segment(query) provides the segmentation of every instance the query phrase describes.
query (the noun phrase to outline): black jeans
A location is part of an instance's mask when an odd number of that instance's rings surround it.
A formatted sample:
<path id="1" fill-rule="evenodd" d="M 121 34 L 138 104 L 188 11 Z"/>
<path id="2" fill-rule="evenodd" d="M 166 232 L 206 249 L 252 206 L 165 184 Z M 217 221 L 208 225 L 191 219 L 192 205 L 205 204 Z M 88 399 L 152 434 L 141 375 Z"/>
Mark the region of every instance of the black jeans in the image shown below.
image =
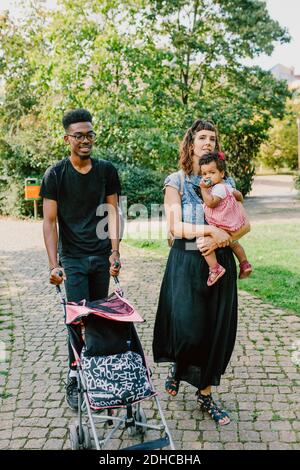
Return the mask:
<path id="1" fill-rule="evenodd" d="M 108 295 L 110 275 L 109 270 L 110 265 L 109 260 L 109 253 L 101 256 L 91 256 L 80 258 L 74 258 L 63 256 L 60 258 L 60 262 L 65 271 L 67 279 L 66 278 L 65 285 L 68 302 L 78 302 L 84 299 L 91 301 L 103 298 Z M 75 358 L 69 339 L 68 343 L 69 355 L 69 364 L 71 369 L 76 369 L 76 365 L 74 365 Z M 80 334 L 80 327 L 72 326 L 76 333 Z"/>

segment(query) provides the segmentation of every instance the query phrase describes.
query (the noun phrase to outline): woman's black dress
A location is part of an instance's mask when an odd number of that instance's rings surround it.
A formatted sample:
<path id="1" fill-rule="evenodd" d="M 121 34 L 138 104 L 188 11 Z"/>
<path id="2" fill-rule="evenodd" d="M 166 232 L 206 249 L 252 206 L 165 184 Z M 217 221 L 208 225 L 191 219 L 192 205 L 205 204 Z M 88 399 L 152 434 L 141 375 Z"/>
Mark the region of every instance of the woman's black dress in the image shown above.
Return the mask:
<path id="1" fill-rule="evenodd" d="M 162 284 L 154 331 L 153 350 L 155 362 L 172 362 L 177 364 L 176 378 L 187 382 L 198 388 L 203 389 L 210 385 L 219 385 L 221 376 L 225 371 L 231 356 L 235 342 L 237 326 L 237 304 L 236 265 L 230 247 L 216 250 L 218 262 L 226 269 L 225 275 L 212 286 L 207 287 L 208 271 L 208 266 L 204 258 L 198 250 L 185 250 L 187 240 L 175 240 L 170 252 Z"/>

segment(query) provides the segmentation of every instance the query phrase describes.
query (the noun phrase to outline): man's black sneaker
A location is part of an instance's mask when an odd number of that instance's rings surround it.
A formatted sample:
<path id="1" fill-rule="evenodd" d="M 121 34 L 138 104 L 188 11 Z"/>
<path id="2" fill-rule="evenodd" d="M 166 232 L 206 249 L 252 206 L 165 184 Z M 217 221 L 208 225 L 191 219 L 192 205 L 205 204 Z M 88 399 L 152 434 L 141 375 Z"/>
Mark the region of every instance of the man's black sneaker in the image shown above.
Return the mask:
<path id="1" fill-rule="evenodd" d="M 66 390 L 66 400 L 69 406 L 72 410 L 77 411 L 78 409 L 78 385 L 77 378 L 75 377 L 68 377 L 67 381 Z"/>

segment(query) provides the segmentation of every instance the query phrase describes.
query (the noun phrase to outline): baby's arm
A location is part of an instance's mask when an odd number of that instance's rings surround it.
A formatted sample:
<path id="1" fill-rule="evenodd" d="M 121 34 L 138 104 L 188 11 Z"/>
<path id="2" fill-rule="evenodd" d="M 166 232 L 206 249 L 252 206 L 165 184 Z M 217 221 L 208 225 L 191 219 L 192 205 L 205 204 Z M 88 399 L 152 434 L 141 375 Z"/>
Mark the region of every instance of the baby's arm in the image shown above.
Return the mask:
<path id="1" fill-rule="evenodd" d="M 244 199 L 242 193 L 239 191 L 235 189 L 234 188 L 232 194 L 233 194 L 236 200 L 242 203 Z"/>
<path id="2" fill-rule="evenodd" d="M 201 182 L 200 185 L 202 196 L 203 200 L 208 207 L 213 208 L 217 206 L 221 200 L 221 198 L 217 196 L 212 195 L 207 187 L 204 182 Z"/>

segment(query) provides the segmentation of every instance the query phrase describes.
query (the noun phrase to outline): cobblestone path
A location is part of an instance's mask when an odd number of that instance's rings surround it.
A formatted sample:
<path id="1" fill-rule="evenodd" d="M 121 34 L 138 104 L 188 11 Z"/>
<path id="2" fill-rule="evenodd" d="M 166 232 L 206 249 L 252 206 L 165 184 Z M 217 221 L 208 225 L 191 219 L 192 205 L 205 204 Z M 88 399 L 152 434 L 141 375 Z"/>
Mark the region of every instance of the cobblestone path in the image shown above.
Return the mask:
<path id="1" fill-rule="evenodd" d="M 232 359 L 221 385 L 216 392 L 216 396 L 230 413 L 232 421 L 227 427 L 217 428 L 208 415 L 204 415 L 196 406 L 195 389 L 188 385 L 183 385 L 177 397 L 172 399 L 165 395 L 163 388 L 166 366 L 157 366 L 151 362 L 151 346 L 154 316 L 165 260 L 151 257 L 142 250 L 137 251 L 122 245 L 123 268 L 121 278 L 126 295 L 147 321 L 137 328 L 145 352 L 149 357 L 154 379 L 177 449 L 300 449 L 300 384 L 299 367 L 295 363 L 299 358 L 300 352 L 293 349 L 299 340 L 300 320 L 297 316 L 271 306 L 245 293 L 240 292 L 239 322 L 237 343 Z M 68 425 L 75 416 L 65 403 L 64 394 L 64 383 L 67 371 L 66 336 L 60 307 L 53 288 L 48 284 L 47 262 L 42 241 L 40 222 L 26 222 L 0 219 L 0 352 L 1 356 L 0 369 L 1 404 L 0 415 L 0 449 L 69 449 Z M 116 449 L 125 446 L 130 442 L 125 431 L 120 431 L 109 446 Z M 156 417 L 155 403 L 151 400 L 143 403 L 149 420 Z"/>

